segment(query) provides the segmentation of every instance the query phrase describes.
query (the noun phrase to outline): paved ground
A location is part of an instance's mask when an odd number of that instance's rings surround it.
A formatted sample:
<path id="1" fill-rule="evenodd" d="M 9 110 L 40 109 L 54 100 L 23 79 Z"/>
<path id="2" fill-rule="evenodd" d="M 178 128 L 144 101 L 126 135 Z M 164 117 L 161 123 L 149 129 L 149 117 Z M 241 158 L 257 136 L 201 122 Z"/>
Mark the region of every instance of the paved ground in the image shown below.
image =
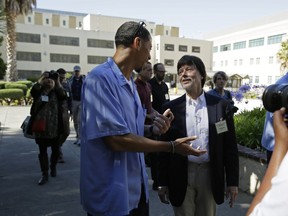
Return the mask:
<path id="1" fill-rule="evenodd" d="M 0 106 L 0 121 L 1 125 L 0 136 L 0 216 L 78 216 L 87 215 L 83 211 L 79 199 L 79 159 L 80 147 L 73 145 L 75 134 L 73 128 L 68 139 L 63 147 L 65 163 L 58 165 L 58 174 L 56 178 L 50 178 L 48 183 L 43 186 L 38 186 L 37 182 L 41 174 L 37 157 L 38 153 L 38 148 L 34 141 L 23 137 L 20 126 L 25 117 L 29 114 L 29 107 L 6 107 Z M 217 207 L 217 216 L 243 216 L 247 210 L 252 199 L 252 197 L 240 191 L 237 201 L 234 208 L 229 208 L 227 202 Z M 172 216 L 172 210 L 170 206 L 163 204 L 158 200 L 157 193 L 150 189 L 150 214 L 152 216 Z M 149 180 L 150 188 L 153 183 Z M 151 170 L 147 169 L 149 176 Z"/>

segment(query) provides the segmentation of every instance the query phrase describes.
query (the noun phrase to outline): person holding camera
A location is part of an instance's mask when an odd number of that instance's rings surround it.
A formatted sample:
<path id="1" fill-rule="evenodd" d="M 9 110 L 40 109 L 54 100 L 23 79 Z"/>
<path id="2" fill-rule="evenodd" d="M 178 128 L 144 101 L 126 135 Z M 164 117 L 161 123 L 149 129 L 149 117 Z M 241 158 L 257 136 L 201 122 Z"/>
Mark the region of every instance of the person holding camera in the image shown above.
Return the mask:
<path id="1" fill-rule="evenodd" d="M 266 149 L 267 165 L 269 164 L 273 152 L 275 140 L 274 139 L 273 120 L 273 113 L 268 111 L 267 110 L 266 114 L 262 136 L 261 143 L 263 148 Z M 283 76 L 277 81 L 276 81 L 275 85 L 288 84 L 288 72 Z"/>
<path id="2" fill-rule="evenodd" d="M 254 198 L 246 215 L 249 216 L 268 216 L 272 215 L 283 216 L 287 215 L 288 207 L 288 201 L 286 193 L 288 190 L 288 153 L 287 134 L 288 136 L 287 122 L 284 118 L 285 112 L 285 108 L 281 108 L 273 113 L 273 126 L 275 138 L 275 144 L 273 153 L 269 165 L 262 182 L 260 187 L 257 192 Z"/>
<path id="3" fill-rule="evenodd" d="M 31 95 L 33 98 L 33 103 L 31 107 L 30 113 L 33 118 L 32 131 L 35 136 L 35 141 L 39 148 L 39 154 L 38 156 L 42 173 L 42 176 L 38 182 L 39 185 L 42 185 L 48 182 L 49 161 L 47 152 L 47 148 L 51 147 L 52 152 L 50 158 L 50 175 L 55 178 L 57 174 L 56 168 L 57 162 L 59 155 L 59 135 L 61 126 L 60 125 L 61 123 L 59 113 L 59 107 L 62 102 L 66 99 L 66 92 L 60 83 L 59 78 L 59 74 L 54 71 L 45 71 L 41 76 L 37 83 L 34 84 L 31 90 Z"/>

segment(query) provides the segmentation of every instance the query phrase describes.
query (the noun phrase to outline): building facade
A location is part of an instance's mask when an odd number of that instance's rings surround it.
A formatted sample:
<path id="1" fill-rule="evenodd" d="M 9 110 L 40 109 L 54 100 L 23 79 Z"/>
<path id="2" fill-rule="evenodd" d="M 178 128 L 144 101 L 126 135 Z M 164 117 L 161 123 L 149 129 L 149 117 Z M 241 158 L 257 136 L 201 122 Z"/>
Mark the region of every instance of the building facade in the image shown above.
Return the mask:
<path id="1" fill-rule="evenodd" d="M 138 19 L 79 13 L 41 9 L 34 9 L 32 13 L 25 16 L 18 16 L 16 26 L 17 37 L 16 41 L 17 57 L 17 66 L 19 79 L 25 79 L 31 77 L 38 77 L 44 70 L 56 70 L 61 67 L 70 72 L 75 65 L 80 65 L 84 74 L 89 72 L 93 68 L 99 64 L 103 63 L 106 59 L 114 54 L 115 50 L 114 36 L 117 29 L 121 24 L 127 21 L 143 21 Z M 160 25 L 150 21 L 143 20 L 152 36 L 153 45 L 151 53 L 151 63 L 154 64 L 159 62 L 164 63 L 167 71 L 166 82 L 172 81 L 177 82 L 177 61 L 184 55 L 195 55 L 203 59 L 208 71 L 212 69 L 212 41 L 188 39 L 179 37 L 179 27 Z M 6 63 L 6 47 L 4 42 L 0 50 Z"/>
<path id="2" fill-rule="evenodd" d="M 280 69 L 280 63 L 277 58 L 277 53 L 281 48 L 281 42 L 287 40 L 288 26 L 288 13 L 280 14 L 243 25 L 228 29 L 228 30 L 221 31 L 205 36 L 206 40 L 213 41 L 213 64 L 212 71 L 225 71 L 230 76 L 237 75 L 243 78 L 248 77 L 247 83 L 248 82 L 253 85 L 267 85 L 275 83 L 285 72 Z"/>

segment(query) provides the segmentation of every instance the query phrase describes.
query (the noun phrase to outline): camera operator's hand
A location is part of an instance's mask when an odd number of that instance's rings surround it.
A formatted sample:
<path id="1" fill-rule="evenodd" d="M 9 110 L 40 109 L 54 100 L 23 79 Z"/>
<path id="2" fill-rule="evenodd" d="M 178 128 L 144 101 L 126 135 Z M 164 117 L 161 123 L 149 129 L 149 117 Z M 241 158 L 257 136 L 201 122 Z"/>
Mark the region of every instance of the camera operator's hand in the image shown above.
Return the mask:
<path id="1" fill-rule="evenodd" d="M 284 114 L 285 116 L 285 111 L 286 109 L 284 107 L 279 110 L 275 111 L 273 115 L 273 124 L 275 136 L 275 145 L 279 145 L 283 146 L 284 149 L 282 150 L 286 152 L 288 150 L 288 146 L 287 142 L 288 138 L 288 134 L 287 121 L 285 121 Z"/>

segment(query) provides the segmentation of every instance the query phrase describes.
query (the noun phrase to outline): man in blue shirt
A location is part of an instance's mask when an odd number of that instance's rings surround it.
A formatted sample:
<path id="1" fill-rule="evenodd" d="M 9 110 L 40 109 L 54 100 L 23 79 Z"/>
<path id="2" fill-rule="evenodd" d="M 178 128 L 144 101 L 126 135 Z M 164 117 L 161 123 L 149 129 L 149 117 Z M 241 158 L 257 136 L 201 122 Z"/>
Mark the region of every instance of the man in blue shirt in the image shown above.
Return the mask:
<path id="1" fill-rule="evenodd" d="M 273 152 L 275 140 L 274 139 L 273 120 L 273 113 L 267 111 L 266 114 L 266 116 L 264 126 L 261 143 L 262 143 L 262 146 L 266 149 L 267 159 L 267 164 L 269 164 Z M 288 84 L 288 72 L 278 80 L 275 84 Z"/>
<path id="2" fill-rule="evenodd" d="M 116 52 L 114 56 L 92 70 L 88 75 L 83 84 L 82 98 L 81 163 L 80 183 L 81 201 L 84 209 L 88 214 L 93 216 L 102 215 L 112 216 L 129 215 L 149 215 L 147 181 L 143 152 L 169 151 L 185 155 L 190 154 L 199 155 L 206 152 L 197 150 L 186 144 L 191 140 L 195 140 L 195 137 L 180 138 L 175 141 L 156 141 L 143 137 L 143 135 L 159 134 L 167 132 L 174 114 L 168 110 L 162 115 L 158 114 L 152 125 L 144 125 L 145 113 L 140 101 L 132 75 L 133 69 L 137 70 L 150 59 L 150 52 L 152 45 L 151 37 L 143 22 L 126 22 L 120 26 L 115 35 Z"/>

